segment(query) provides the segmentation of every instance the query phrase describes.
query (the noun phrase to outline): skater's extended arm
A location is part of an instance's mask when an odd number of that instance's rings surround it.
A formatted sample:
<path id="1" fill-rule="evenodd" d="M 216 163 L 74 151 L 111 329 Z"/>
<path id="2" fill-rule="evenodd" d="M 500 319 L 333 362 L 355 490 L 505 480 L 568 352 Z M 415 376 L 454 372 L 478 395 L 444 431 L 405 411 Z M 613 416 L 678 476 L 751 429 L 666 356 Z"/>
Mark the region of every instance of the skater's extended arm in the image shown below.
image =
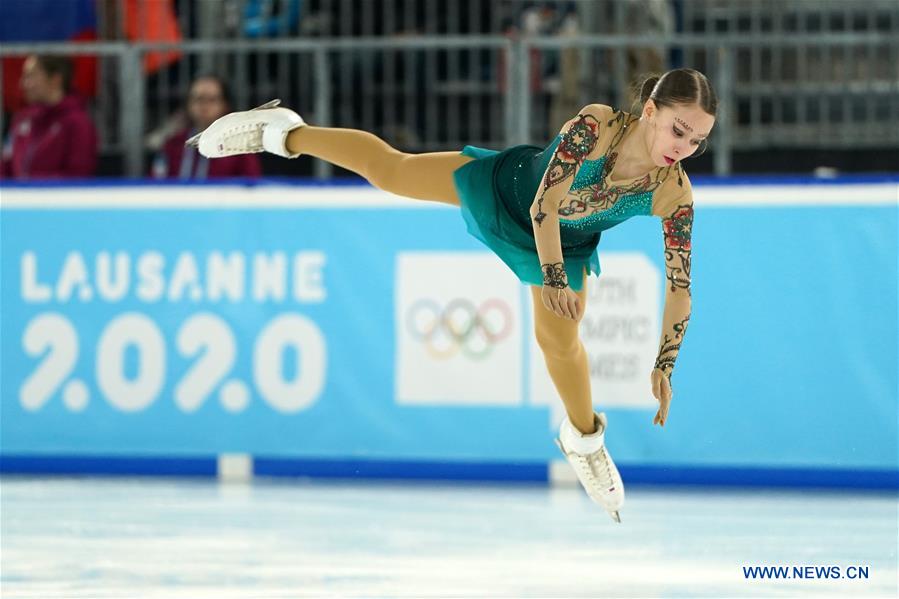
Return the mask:
<path id="1" fill-rule="evenodd" d="M 576 295 L 568 286 L 561 245 L 558 208 L 566 196 L 581 165 L 596 147 L 602 118 L 601 105 L 590 105 L 581 110 L 579 114 L 567 122 L 560 132 L 562 137 L 548 165 L 530 210 L 537 249 L 544 278 L 543 300 L 546 307 L 561 317 L 579 319 L 583 308 Z"/>
<path id="2" fill-rule="evenodd" d="M 666 274 L 666 290 L 662 330 L 659 350 L 652 376 L 653 393 L 660 402 L 660 408 L 653 422 L 663 424 L 667 419 L 668 406 L 672 397 L 671 377 L 689 321 L 691 312 L 691 282 L 690 277 L 692 244 L 691 240 L 693 220 L 693 204 L 691 199 L 675 206 L 669 215 L 662 220 Z"/>

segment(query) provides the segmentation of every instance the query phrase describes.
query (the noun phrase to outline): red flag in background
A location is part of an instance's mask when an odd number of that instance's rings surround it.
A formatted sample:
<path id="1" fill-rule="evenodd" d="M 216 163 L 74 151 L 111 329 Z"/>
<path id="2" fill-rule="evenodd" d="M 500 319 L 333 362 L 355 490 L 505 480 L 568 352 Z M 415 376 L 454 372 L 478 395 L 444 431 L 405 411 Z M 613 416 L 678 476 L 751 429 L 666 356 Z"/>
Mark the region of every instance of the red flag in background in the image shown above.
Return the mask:
<path id="1" fill-rule="evenodd" d="M 123 5 L 125 34 L 129 40 L 136 42 L 177 42 L 183 40 L 178 24 L 174 8 L 174 0 L 125 0 Z M 147 74 L 153 73 L 180 59 L 182 53 L 176 50 L 150 51 L 144 57 L 144 69 Z"/>
<path id="2" fill-rule="evenodd" d="M 63 3 L 56 0 L 0 0 L 0 42 L 31 42 L 92 41 L 97 39 L 97 21 L 94 0 L 69 0 Z M 2 79 L 4 108 L 12 112 L 18 111 L 24 103 L 19 83 L 25 56 L 15 56 L 2 58 L 3 75 Z M 82 96 L 89 98 L 96 95 L 97 85 L 97 60 L 95 56 L 73 56 L 73 90 Z"/>

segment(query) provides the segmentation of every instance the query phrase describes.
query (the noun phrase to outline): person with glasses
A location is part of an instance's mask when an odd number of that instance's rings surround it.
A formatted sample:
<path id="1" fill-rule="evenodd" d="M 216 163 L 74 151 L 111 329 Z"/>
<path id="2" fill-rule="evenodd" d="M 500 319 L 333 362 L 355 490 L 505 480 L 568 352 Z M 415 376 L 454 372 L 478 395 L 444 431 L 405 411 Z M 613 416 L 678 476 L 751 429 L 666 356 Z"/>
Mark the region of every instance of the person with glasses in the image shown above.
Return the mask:
<path id="1" fill-rule="evenodd" d="M 154 158 L 151 168 L 151 176 L 158 179 L 202 180 L 233 177 L 258 178 L 262 173 L 259 158 L 254 154 L 235 155 L 211 161 L 202 155 L 193 147 L 185 145 L 185 140 L 208 127 L 216 120 L 232 110 L 232 98 L 229 86 L 225 80 L 215 75 L 203 75 L 194 79 L 190 86 L 186 104 L 187 125 L 168 138 L 163 146 Z"/>

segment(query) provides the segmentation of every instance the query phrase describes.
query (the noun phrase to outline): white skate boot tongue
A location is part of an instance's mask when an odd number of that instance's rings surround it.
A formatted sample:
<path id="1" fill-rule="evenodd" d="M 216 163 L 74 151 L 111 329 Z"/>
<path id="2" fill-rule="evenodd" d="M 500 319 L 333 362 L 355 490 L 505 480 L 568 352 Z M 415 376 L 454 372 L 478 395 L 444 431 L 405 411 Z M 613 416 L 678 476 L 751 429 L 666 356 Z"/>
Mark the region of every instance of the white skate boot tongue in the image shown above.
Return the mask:
<path id="1" fill-rule="evenodd" d="M 588 455 L 597 451 L 603 447 L 604 441 L 605 419 L 600 416 L 596 416 L 595 419 L 596 432 L 588 435 L 584 435 L 573 426 L 570 421 L 566 418 L 561 429 L 561 440 L 566 450 L 571 451 L 580 455 Z"/>
<path id="2" fill-rule="evenodd" d="M 301 153 L 290 151 L 286 145 L 287 137 L 289 132 L 305 125 L 303 119 L 295 112 L 282 108 L 275 108 L 268 113 L 272 116 L 263 129 L 261 141 L 262 147 L 269 152 L 287 158 L 297 158 Z"/>

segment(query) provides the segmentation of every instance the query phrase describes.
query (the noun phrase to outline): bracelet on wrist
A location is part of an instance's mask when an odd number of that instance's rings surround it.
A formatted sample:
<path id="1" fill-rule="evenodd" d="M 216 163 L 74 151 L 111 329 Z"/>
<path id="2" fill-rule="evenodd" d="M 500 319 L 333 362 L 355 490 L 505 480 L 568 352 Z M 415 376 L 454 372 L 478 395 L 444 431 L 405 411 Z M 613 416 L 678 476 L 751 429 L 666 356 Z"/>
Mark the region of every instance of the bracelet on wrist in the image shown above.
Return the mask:
<path id="1" fill-rule="evenodd" d="M 549 263 L 541 265 L 544 279 L 543 285 L 559 289 L 563 289 L 568 286 L 567 275 L 562 261 L 557 263 Z"/>

